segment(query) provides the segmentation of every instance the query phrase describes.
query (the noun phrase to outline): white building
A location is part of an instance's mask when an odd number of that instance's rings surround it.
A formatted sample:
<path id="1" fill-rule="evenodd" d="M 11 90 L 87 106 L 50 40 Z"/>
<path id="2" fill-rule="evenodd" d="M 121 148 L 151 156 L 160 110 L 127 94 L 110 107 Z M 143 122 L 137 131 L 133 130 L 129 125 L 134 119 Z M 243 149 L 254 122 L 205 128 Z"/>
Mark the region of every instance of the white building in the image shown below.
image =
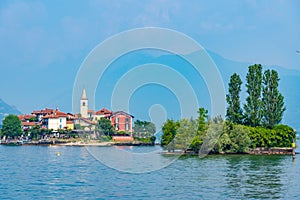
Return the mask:
<path id="1" fill-rule="evenodd" d="M 66 129 L 67 127 L 67 114 L 57 111 L 53 114 L 47 115 L 43 117 L 42 118 L 42 126 L 48 129 L 54 129 L 52 130 L 57 131 L 59 129 Z"/>

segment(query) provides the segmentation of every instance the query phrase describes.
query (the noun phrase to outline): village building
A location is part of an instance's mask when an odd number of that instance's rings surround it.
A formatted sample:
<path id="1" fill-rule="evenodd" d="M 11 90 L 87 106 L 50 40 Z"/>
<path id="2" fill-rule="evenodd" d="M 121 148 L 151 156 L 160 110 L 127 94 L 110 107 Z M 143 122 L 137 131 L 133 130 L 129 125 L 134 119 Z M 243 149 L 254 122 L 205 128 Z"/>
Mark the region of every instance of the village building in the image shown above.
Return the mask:
<path id="1" fill-rule="evenodd" d="M 66 126 L 67 130 L 74 130 L 74 126 L 73 121 L 68 121 L 70 120 L 66 121 Z"/>
<path id="2" fill-rule="evenodd" d="M 55 110 L 55 112 L 51 114 L 46 115 L 42 117 L 42 127 L 47 129 L 51 129 L 55 131 L 59 130 L 60 129 L 67 129 L 67 114 L 59 111 L 57 110 Z"/>
<path id="3" fill-rule="evenodd" d="M 79 116 L 81 115 L 75 114 L 75 117 L 73 121 L 74 125 L 75 130 L 76 129 L 79 129 L 87 131 L 93 131 L 95 130 L 96 122 L 93 121 L 88 118 L 84 118 Z"/>
<path id="4" fill-rule="evenodd" d="M 116 132 L 121 132 L 130 133 L 131 136 L 133 132 L 133 116 L 123 111 L 114 112 L 104 108 L 100 110 L 96 111 L 88 109 L 88 100 L 85 89 L 83 89 L 82 94 L 80 101 L 80 113 L 74 115 L 70 113 L 65 113 L 58 110 L 58 108 L 54 109 L 47 108 L 40 110 L 34 110 L 31 114 L 27 115 L 19 115 L 19 119 L 21 120 L 22 124 L 23 130 L 27 130 L 35 126 L 39 126 L 42 128 L 52 130 L 55 132 L 61 129 L 64 130 L 88 131 L 91 131 L 95 132 L 98 121 L 102 118 L 109 119 Z M 127 140 L 131 141 L 134 138 L 123 138 L 117 134 L 114 140 Z"/>
<path id="5" fill-rule="evenodd" d="M 44 108 L 46 109 L 40 110 L 36 110 L 31 113 L 31 115 L 20 115 L 18 116 L 22 123 L 22 126 L 23 130 L 27 130 L 32 127 L 38 125 L 42 128 L 47 129 L 51 129 L 54 131 L 56 131 L 60 129 L 64 129 L 73 130 L 74 128 L 73 121 L 74 117 L 73 115 L 69 113 L 67 114 L 58 110 L 58 108 L 54 109 Z"/>
<path id="6" fill-rule="evenodd" d="M 22 128 L 23 130 L 27 130 L 34 126 L 39 125 L 40 125 L 39 121 L 38 123 L 36 119 L 37 119 L 35 114 L 21 114 L 23 115 L 19 115 L 18 117 L 20 120 L 22 124 Z"/>
<path id="7" fill-rule="evenodd" d="M 132 133 L 133 131 L 132 126 L 133 116 L 127 113 L 122 111 L 117 111 L 119 112 L 113 112 L 111 116 L 110 115 L 110 119 L 116 131 L 123 131 Z"/>
<path id="8" fill-rule="evenodd" d="M 46 116 L 47 115 L 53 114 L 54 113 L 54 109 L 44 108 L 46 109 L 40 110 L 34 110 L 31 114 L 36 116 L 38 122 L 39 120 L 39 122 L 42 121 L 42 117 Z"/>
<path id="9" fill-rule="evenodd" d="M 75 116 L 74 124 L 78 124 L 82 127 L 87 127 L 91 130 L 95 130 L 95 126 L 101 118 L 105 118 L 110 120 L 112 125 L 115 129 L 117 132 L 122 131 L 132 133 L 133 131 L 133 120 L 134 116 L 122 111 L 113 112 L 105 108 L 102 109 L 97 111 L 91 110 L 88 109 L 88 100 L 85 89 L 83 89 L 82 94 L 82 96 L 80 100 L 80 114 Z"/>

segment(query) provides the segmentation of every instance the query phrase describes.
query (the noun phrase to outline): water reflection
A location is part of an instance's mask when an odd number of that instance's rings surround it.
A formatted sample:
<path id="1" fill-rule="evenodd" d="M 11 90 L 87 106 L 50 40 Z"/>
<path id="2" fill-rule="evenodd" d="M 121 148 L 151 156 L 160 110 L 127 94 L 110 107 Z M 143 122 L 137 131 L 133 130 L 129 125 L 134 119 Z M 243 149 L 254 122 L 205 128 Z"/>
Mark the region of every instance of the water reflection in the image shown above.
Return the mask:
<path id="1" fill-rule="evenodd" d="M 256 156 L 246 155 L 242 156 L 236 155 L 231 156 L 226 156 L 227 163 L 227 167 L 226 181 L 228 185 L 228 188 L 232 195 L 236 195 L 241 196 L 248 199 L 255 198 L 267 198 L 276 199 L 281 198 L 285 188 L 281 180 L 281 175 L 283 172 L 284 161 L 286 161 L 286 156 L 262 156 L 258 155 Z"/>
<path id="2" fill-rule="evenodd" d="M 261 199 L 265 198 L 276 199 L 299 199 L 300 193 L 300 176 L 299 172 L 300 166 L 300 156 L 297 155 L 296 161 L 292 162 L 291 156 L 243 155 L 210 155 L 204 158 L 187 156 L 181 157 L 175 162 L 160 170 L 147 173 L 135 174 L 120 172 L 104 165 L 93 158 L 85 148 L 77 147 L 37 147 L 33 146 L 23 147 L 12 147 L 0 146 L 0 172 L 2 179 L 0 183 L 0 199 L 29 199 L 40 199 L 45 197 L 52 199 L 63 197 L 67 199 L 180 199 Z M 103 151 L 114 150 L 113 148 L 102 148 Z M 163 159 L 171 158 L 171 156 L 164 156 Z M 62 155 L 57 156 L 58 150 Z"/>

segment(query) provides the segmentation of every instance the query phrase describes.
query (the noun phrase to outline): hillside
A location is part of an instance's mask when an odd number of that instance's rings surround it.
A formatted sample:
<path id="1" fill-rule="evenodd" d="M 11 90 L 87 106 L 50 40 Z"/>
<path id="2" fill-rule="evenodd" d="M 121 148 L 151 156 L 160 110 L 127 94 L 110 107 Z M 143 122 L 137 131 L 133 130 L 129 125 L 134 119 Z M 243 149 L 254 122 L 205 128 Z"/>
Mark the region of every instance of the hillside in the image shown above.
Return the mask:
<path id="1" fill-rule="evenodd" d="M 3 118 L 9 114 L 21 114 L 21 112 L 15 107 L 10 105 L 5 102 L 0 98 L 0 125 L 1 127 Z"/>

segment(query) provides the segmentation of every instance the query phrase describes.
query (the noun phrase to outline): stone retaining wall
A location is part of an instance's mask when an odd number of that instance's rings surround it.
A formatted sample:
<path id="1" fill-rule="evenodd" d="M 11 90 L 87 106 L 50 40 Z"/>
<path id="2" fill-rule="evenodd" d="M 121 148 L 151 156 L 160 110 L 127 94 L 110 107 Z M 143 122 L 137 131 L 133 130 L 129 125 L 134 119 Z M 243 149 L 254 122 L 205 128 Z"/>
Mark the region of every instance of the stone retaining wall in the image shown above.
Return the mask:
<path id="1" fill-rule="evenodd" d="M 287 154 L 292 155 L 293 151 L 293 148 L 265 148 L 261 147 L 259 148 L 258 148 L 250 150 L 249 154 L 267 154 L 272 155 L 277 154 L 275 155 L 280 154 L 285 155 Z"/>

